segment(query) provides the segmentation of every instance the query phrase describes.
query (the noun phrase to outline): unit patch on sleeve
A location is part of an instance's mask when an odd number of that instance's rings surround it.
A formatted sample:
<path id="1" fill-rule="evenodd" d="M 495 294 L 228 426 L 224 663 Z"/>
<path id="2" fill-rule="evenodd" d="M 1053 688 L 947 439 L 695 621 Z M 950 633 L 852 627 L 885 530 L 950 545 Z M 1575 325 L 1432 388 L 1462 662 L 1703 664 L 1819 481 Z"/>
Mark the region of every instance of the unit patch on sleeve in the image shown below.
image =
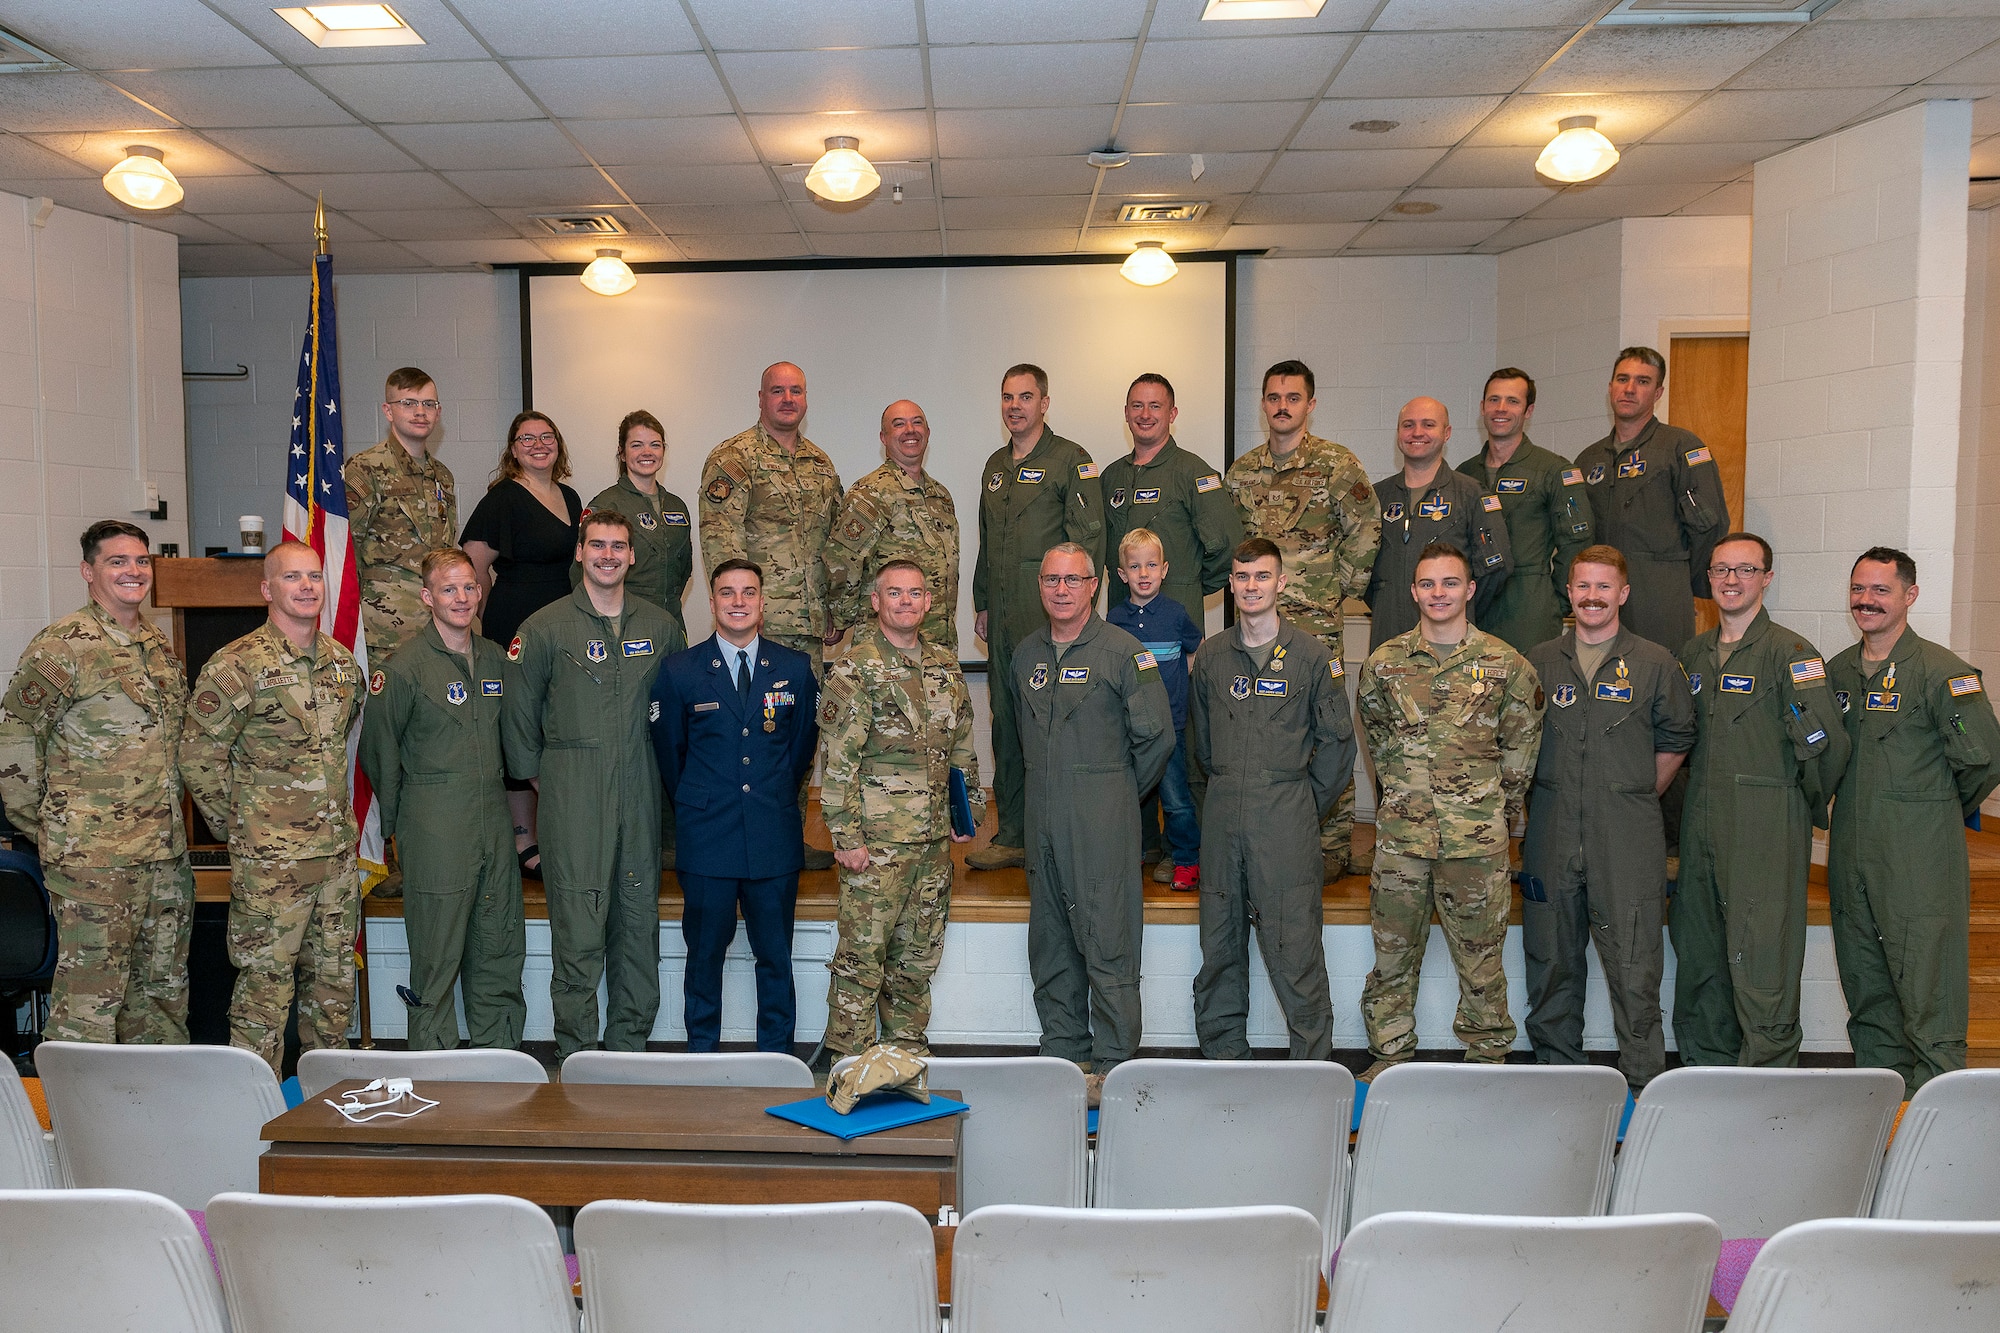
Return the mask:
<path id="1" fill-rule="evenodd" d="M 517 662 L 521 659 L 523 642 L 521 636 L 517 634 L 510 642 L 506 655 L 509 661 Z"/>
<path id="2" fill-rule="evenodd" d="M 384 671 L 376 670 L 371 675 L 369 682 L 369 690 L 372 695 L 379 695 L 386 686 L 386 677 Z"/>

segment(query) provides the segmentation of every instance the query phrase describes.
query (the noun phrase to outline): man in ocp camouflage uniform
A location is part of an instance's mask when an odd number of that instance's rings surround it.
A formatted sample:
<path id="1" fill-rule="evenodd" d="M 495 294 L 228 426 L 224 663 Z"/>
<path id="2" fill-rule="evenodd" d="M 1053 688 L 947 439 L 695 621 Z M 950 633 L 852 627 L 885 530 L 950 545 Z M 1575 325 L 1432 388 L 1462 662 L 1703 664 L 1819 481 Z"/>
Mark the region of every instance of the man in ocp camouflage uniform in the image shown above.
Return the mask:
<path id="1" fill-rule="evenodd" d="M 819 713 L 823 761 L 822 806 L 840 867 L 839 944 L 830 968 L 829 1019 L 820 1057 L 826 1064 L 875 1044 L 879 1017 L 880 1039 L 926 1056 L 931 982 L 939 960 L 953 876 L 949 843 L 971 841 L 952 832 L 948 785 L 950 768 L 962 769 L 976 824 L 985 811 L 973 743 L 969 693 L 953 652 L 919 634 L 932 602 L 925 573 L 914 561 L 896 559 L 880 567 L 871 600 L 877 619 L 858 627 L 846 653 L 828 667 Z"/>
<path id="2" fill-rule="evenodd" d="M 427 372 L 412 366 L 394 370 L 386 380 L 382 413 L 389 426 L 389 438 L 352 456 L 343 469 L 361 590 L 363 624 L 370 651 L 383 659 L 429 625 L 429 614 L 421 601 L 419 567 L 428 550 L 453 545 L 458 530 L 454 477 L 429 448 L 442 414 L 436 386 Z"/>
<path id="3" fill-rule="evenodd" d="M 1270 540 L 1280 549 L 1289 579 L 1278 608 L 1286 621 L 1318 637 L 1338 661 L 1344 661 L 1345 600 L 1365 595 L 1382 537 L 1378 499 L 1357 457 L 1343 446 L 1309 434 L 1307 427 L 1316 400 L 1314 373 L 1300 361 L 1279 361 L 1264 373 L 1262 404 L 1268 431 L 1268 440 L 1229 466 L 1224 483 L 1239 508 L 1245 535 Z M 1325 878 L 1368 871 L 1369 856 L 1351 850 L 1354 798 L 1351 783 L 1319 830 Z"/>
<path id="4" fill-rule="evenodd" d="M 265 556 L 262 592 L 270 607 L 268 622 L 213 654 L 197 678 L 180 745 L 183 780 L 211 827 L 227 834 L 231 864 L 229 959 L 239 970 L 229 1014 L 231 1044 L 255 1051 L 280 1072 L 287 1015 L 297 992 L 299 1038 L 304 1050 L 344 1046 L 355 984 L 354 943 L 360 912 L 356 825 L 349 798 L 347 742 L 360 709 L 362 684 L 353 656 L 317 626 L 325 593 L 320 558 L 302 542 L 284 541 Z"/>
<path id="5" fill-rule="evenodd" d="M 923 468 L 931 433 L 921 406 L 901 399 L 883 410 L 880 433 L 886 462 L 854 483 L 842 500 L 824 554 L 835 625 L 839 628 L 863 624 L 870 618 L 876 574 L 891 560 L 907 560 L 924 572 L 932 603 L 920 630 L 926 641 L 940 646 L 956 660 L 960 545 L 959 530 L 951 493 Z"/>
<path id="6" fill-rule="evenodd" d="M 1416 1054 L 1415 1000 L 1433 909 L 1439 917 L 1459 980 L 1459 1003 L 1453 1031 L 1467 1044 L 1467 1061 L 1501 1063 L 1515 1036 L 1501 960 L 1511 901 L 1507 832 L 1522 808 L 1539 753 L 1544 700 L 1535 672 L 1518 651 L 1470 624 L 1466 610 L 1475 590 L 1470 563 L 1457 548 L 1438 543 L 1420 554 L 1411 590 L 1421 618 L 1417 627 L 1379 646 L 1364 666 L 1358 702 L 1384 795 L 1377 813 L 1378 842 L 1369 898 L 1377 963 L 1364 984 L 1362 1010 L 1375 1063 L 1364 1078 Z"/>
<path id="7" fill-rule="evenodd" d="M 140 616 L 153 580 L 147 534 L 130 523 L 104 519 L 83 532 L 81 572 L 90 597 L 83 608 L 51 624 L 28 643 L 0 710 L 0 795 L 15 826 L 37 844 L 56 916 L 60 946 L 44 1037 L 67 1041 L 185 1043 L 193 881 L 185 850 L 176 755 L 188 696 L 182 667 L 162 635 Z"/>

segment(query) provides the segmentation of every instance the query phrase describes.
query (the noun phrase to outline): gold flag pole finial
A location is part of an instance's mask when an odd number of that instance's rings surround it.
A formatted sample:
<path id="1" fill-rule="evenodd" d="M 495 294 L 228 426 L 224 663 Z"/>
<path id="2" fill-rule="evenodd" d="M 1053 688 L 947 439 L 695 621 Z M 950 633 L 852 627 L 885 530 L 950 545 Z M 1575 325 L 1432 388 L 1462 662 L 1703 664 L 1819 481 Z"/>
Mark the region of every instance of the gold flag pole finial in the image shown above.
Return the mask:
<path id="1" fill-rule="evenodd" d="M 317 249 L 316 253 L 323 255 L 330 254 L 324 208 L 323 193 L 317 196 L 314 223 L 314 232 Z"/>

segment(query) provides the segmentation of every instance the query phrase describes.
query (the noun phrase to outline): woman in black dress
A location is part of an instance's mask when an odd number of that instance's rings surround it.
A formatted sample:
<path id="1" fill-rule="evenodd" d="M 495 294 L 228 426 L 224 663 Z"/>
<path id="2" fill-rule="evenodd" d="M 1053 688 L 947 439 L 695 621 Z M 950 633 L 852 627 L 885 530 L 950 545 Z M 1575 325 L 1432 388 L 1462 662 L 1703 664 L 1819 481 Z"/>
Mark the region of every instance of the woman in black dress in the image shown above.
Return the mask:
<path id="1" fill-rule="evenodd" d="M 483 636 L 506 648 L 528 615 L 570 594 L 569 567 L 574 561 L 582 504 L 577 492 L 562 482 L 572 473 L 562 435 L 551 419 L 538 412 L 521 412 L 511 422 L 495 476 L 461 533 L 461 544 L 475 568 L 485 594 L 481 622 Z M 535 798 L 529 784 L 508 778 L 506 786 L 523 873 L 536 878 L 540 863 L 535 827 Z"/>

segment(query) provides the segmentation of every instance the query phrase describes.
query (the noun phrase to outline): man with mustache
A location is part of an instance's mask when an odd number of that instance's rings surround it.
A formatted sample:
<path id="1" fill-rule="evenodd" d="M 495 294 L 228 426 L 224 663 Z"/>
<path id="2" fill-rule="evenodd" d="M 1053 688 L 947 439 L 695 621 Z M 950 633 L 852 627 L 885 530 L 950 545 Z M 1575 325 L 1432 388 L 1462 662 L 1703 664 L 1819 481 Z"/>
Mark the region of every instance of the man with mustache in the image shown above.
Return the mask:
<path id="1" fill-rule="evenodd" d="M 1570 566 L 1566 595 L 1575 615 L 1573 632 L 1537 645 L 1528 654 L 1548 697 L 1524 847 L 1523 936 L 1530 1006 L 1526 1029 L 1541 1064 L 1582 1064 L 1587 943 L 1594 940 L 1606 975 L 1622 1069 L 1633 1089 L 1641 1089 L 1664 1068 L 1664 1032 L 1659 998 L 1663 971 L 1666 888 L 1664 827 L 1659 799 L 1696 739 L 1694 703 L 1674 654 L 1622 627 L 1620 611 L 1630 594 L 1626 560 L 1614 547 L 1599 545 L 1582 549 Z"/>
<path id="2" fill-rule="evenodd" d="M 1853 751 L 1833 807 L 1828 872 L 1836 960 L 1850 1013 L 1848 1030 L 1857 1066 L 1894 1068 L 1912 1093 L 1937 1074 L 1965 1067 L 1968 1016 L 1969 864 L 1962 829 L 2000 781 L 2000 728 L 1979 672 L 1942 646 L 1919 637 L 1907 624 L 1919 592 L 1914 561 L 1902 551 L 1878 546 L 1861 554 L 1850 575 L 1849 605 L 1862 639 L 1829 662 L 1829 672 Z"/>
<path id="3" fill-rule="evenodd" d="M 1758 535 L 1733 532 L 1716 544 L 1704 576 L 1713 588 L 1721 623 L 1686 643 L 1677 653 L 1694 698 L 1700 735 L 1690 755 L 1680 835 L 1680 869 L 1670 928 L 1677 964 L 1673 1023 L 1682 1063 L 1796 1066 L 1812 826 L 1826 826 L 1828 801 L 1847 763 L 1849 745 L 1819 652 L 1803 637 L 1771 620 L 1762 603 L 1773 576 L 1771 547 Z"/>
<path id="4" fill-rule="evenodd" d="M 1268 438 L 1230 466 L 1223 481 L 1239 510 L 1245 536 L 1266 538 L 1279 547 L 1289 579 L 1279 607 L 1284 619 L 1317 637 L 1339 661 L 1344 662 L 1345 601 L 1365 595 L 1381 539 L 1380 509 L 1359 459 L 1347 448 L 1311 434 L 1307 428 L 1316 402 L 1314 373 L 1303 362 L 1286 359 L 1265 371 L 1261 402 Z M 1354 793 L 1350 782 L 1319 829 L 1323 878 L 1330 881 L 1348 873 L 1367 874 L 1373 853 L 1353 851 Z"/>

